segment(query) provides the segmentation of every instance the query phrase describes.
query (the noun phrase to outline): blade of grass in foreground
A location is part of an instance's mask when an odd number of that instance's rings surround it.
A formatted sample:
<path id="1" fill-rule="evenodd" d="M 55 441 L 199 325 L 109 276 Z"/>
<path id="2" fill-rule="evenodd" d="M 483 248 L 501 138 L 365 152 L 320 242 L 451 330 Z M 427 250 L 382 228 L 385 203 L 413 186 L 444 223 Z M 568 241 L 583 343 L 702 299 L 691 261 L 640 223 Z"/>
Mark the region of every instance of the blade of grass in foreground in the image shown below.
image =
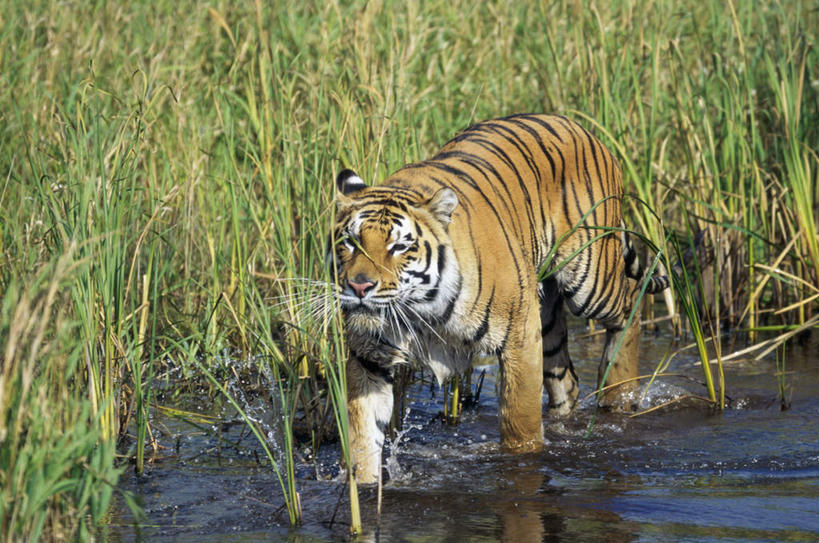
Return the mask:
<path id="1" fill-rule="evenodd" d="M 346 360 L 343 355 L 346 351 L 344 340 L 340 309 L 336 306 L 332 319 L 327 321 L 321 335 L 320 350 L 321 358 L 329 388 L 330 396 L 333 406 L 334 415 L 339 432 L 342 458 L 347 468 L 348 477 L 351 520 L 350 531 L 354 536 L 362 533 L 362 524 L 357 485 L 353 470 L 352 455 L 349 436 L 349 424 L 347 406 Z M 328 282 L 326 287 L 329 291 L 332 287 L 332 283 Z M 334 269 L 330 272 L 336 276 L 338 271 Z M 334 303 L 338 304 L 338 300 L 334 298 Z M 380 472 L 377 480 L 381 481 Z M 335 244 L 335 240 L 331 239 L 331 243 Z"/>

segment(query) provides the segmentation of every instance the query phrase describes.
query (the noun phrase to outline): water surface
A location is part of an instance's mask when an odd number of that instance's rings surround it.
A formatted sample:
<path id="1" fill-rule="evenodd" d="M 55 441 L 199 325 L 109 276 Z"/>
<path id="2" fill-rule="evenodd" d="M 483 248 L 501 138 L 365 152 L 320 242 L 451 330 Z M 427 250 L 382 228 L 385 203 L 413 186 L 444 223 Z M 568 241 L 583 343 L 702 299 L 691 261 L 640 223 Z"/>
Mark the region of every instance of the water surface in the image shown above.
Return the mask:
<path id="1" fill-rule="evenodd" d="M 376 490 L 367 487 L 360 492 L 367 540 L 424 542 L 429 541 L 814 541 L 819 540 L 819 363 L 816 342 L 788 348 L 787 373 L 791 407 L 784 411 L 780 408 L 773 360 L 732 362 L 725 367 L 731 406 L 723 413 L 715 413 L 696 400 L 680 402 L 639 417 L 597 412 L 592 398 L 584 400 L 571 418 L 545 421 L 546 448 L 537 454 L 511 455 L 500 452 L 495 389 L 496 365 L 474 370 L 487 371 L 478 406 L 466 411 L 458 427 L 441 424 L 442 392 L 426 383 L 413 386 L 403 434 L 385 451 L 389 476 L 384 487 L 381 520 L 376 519 Z M 148 517 L 138 524 L 122 505 L 103 534 L 110 541 L 174 540 L 179 541 L 335 541 L 347 537 L 349 526 L 347 492 L 338 468 L 337 446 L 324 446 L 313 461 L 304 449 L 297 476 L 306 525 L 294 531 L 288 528 L 279 485 L 254 438 L 230 409 L 216 409 L 217 420 L 197 428 L 157 412 L 154 426 L 164 447 L 161 460 L 141 479 L 125 473 L 121 486 L 135 494 Z M 702 372 L 691 355 L 676 356 L 667 372 L 684 375 L 658 378 L 645 393 L 641 407 L 657 406 L 686 394 L 704 395 Z M 573 340 L 570 351 L 580 374 L 582 395 L 591 391 L 603 338 Z M 669 338 L 643 334 L 641 370 L 650 373 L 669 347 Z"/>

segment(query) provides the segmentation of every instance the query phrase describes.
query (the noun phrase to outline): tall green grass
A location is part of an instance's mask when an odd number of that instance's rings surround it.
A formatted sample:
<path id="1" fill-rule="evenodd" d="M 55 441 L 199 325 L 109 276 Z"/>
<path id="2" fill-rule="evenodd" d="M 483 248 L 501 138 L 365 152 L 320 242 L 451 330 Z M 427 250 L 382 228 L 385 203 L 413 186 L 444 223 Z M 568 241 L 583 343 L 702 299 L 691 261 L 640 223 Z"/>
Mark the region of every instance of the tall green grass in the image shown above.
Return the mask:
<path id="1" fill-rule="evenodd" d="M 87 261 L 77 260 L 76 245 L 71 245 L 63 254 L 35 270 L 25 283 L 15 278 L 7 284 L 0 309 L 0 332 L 3 338 L 3 361 L 0 373 L 0 532 L 3 540 L 59 540 L 74 535 L 82 539 L 89 538 L 105 515 L 120 472 L 112 463 L 116 443 L 105 437 L 101 410 L 92 405 L 77 382 L 82 380 L 86 361 L 83 344 L 75 340 L 81 324 L 72 314 L 65 290 L 88 265 Z"/>
<path id="2" fill-rule="evenodd" d="M 147 471 L 153 382 L 168 379 L 170 368 L 185 379 L 203 379 L 203 369 L 219 376 L 213 355 L 260 356 L 274 364 L 272 395 L 290 422 L 296 414 L 332 409 L 344 452 L 347 419 L 344 411 L 344 344 L 337 318 L 320 319 L 298 303 L 321 288 L 292 278 L 327 279 L 322 253 L 333 213 L 333 177 L 343 166 L 353 167 L 369 182 L 425 156 L 472 121 L 528 110 L 571 114 L 598 133 L 616 153 L 626 174 L 628 224 L 667 257 L 689 258 L 679 269 L 668 311 L 679 312 L 699 346 L 699 357 L 717 362 L 732 356 L 721 352 L 720 337 L 735 330 L 747 330 L 752 340 L 792 337 L 793 326 L 814 327 L 817 310 L 817 149 L 819 148 L 818 14 L 810 2 L 10 3 L 0 16 L 0 292 L 4 309 L 0 347 L 4 348 L 0 477 L 4 484 L 2 538 L 25 538 L 29 534 L 78 533 L 89 528 L 69 512 L 91 511 L 91 525 L 100 519 L 114 480 L 114 449 L 133 458 L 138 472 Z M 36 511 L 22 483 L 51 463 L 56 450 L 69 451 L 62 466 L 93 465 L 97 471 L 52 473 L 55 483 L 36 495 L 52 505 Z M 284 492 L 298 523 L 296 481 L 282 463 Z M 718 407 L 727 387 L 716 375 L 708 394 Z M 319 423 L 311 424 L 316 447 L 323 438 Z M 20 331 L 19 315 L 30 315 L 30 327 Z M 705 244 L 691 244 L 700 229 L 706 231 Z M 47 312 L 41 302 L 58 285 Z M 662 263 L 672 273 L 677 262 Z"/>

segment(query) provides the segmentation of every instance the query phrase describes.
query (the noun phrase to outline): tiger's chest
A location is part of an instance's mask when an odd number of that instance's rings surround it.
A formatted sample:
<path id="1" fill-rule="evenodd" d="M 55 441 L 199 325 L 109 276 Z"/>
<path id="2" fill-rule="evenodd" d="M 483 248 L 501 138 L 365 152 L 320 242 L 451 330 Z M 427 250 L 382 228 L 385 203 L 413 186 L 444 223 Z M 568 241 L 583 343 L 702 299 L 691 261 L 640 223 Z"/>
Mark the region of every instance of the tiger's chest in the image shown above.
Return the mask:
<path id="1" fill-rule="evenodd" d="M 471 344 L 458 334 L 453 334 L 444 329 L 428 328 L 422 324 L 422 328 L 416 328 L 404 330 L 398 333 L 388 334 L 387 341 L 397 346 L 400 353 L 396 360 L 408 363 L 415 367 L 430 371 L 434 375 L 440 385 L 450 376 L 462 373 L 468 369 L 474 356 L 483 352 L 480 345 Z"/>

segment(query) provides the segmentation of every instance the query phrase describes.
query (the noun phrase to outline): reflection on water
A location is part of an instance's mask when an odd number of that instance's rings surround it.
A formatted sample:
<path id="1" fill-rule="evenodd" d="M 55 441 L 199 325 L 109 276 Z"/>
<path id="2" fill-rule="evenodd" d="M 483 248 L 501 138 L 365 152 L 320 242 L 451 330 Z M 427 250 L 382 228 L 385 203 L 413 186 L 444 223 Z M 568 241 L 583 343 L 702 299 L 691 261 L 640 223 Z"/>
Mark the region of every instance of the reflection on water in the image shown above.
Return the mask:
<path id="1" fill-rule="evenodd" d="M 459 427 L 444 427 L 437 419 L 441 397 L 431 398 L 429 385 L 412 388 L 413 403 L 405 421 L 405 433 L 385 453 L 392 479 L 384 485 L 382 518 L 377 522 L 375 489 L 361 489 L 366 541 L 599 541 L 666 540 L 711 541 L 746 540 L 819 541 L 819 363 L 815 344 L 789 348 L 788 378 L 792 391 L 792 409 L 780 412 L 773 361 L 734 363 L 725 370 L 733 407 L 718 415 L 696 402 L 675 405 L 638 418 L 596 412 L 589 398 L 569 420 L 545 420 L 546 448 L 541 453 L 513 456 L 499 452 L 494 368 L 489 368 L 478 407 L 465 412 Z M 295 532 L 288 529 L 277 482 L 242 424 L 221 425 L 222 439 L 240 446 L 217 446 L 216 434 L 161 417 L 155 424 L 163 433 L 167 459 L 156 464 L 147 478 L 123 477 L 125 487 L 136 494 L 146 510 L 147 521 L 137 528 L 124 506 L 102 534 L 109 541 L 172 539 L 176 541 L 252 541 L 256 540 L 337 541 L 348 534 L 346 490 L 338 477 L 337 450 L 331 445 L 318 452 L 316 463 L 303 462 L 299 484 L 306 525 Z M 676 358 L 670 371 L 687 377 L 662 377 L 646 392 L 643 407 L 658 405 L 687 392 L 700 393 L 701 370 L 691 358 Z M 585 392 L 592 390 L 601 343 L 593 339 L 576 342 L 571 348 Z M 666 351 L 668 340 L 645 337 L 642 345 L 643 371 L 649 372 Z"/>

